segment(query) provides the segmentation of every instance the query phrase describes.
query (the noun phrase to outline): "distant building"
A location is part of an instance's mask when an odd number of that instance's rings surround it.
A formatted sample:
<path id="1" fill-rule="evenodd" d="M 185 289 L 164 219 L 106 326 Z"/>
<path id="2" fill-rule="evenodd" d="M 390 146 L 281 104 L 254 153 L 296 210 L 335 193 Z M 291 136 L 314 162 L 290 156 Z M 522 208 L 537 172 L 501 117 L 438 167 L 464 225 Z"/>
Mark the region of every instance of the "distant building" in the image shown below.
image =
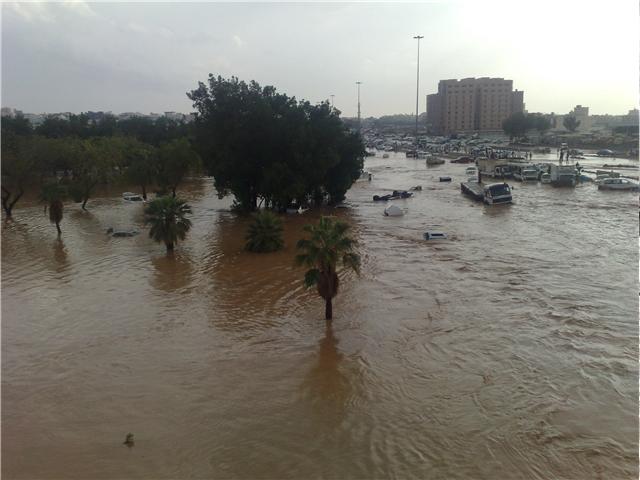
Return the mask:
<path id="1" fill-rule="evenodd" d="M 145 117 L 145 115 L 139 112 L 124 112 L 119 114 L 117 118 L 120 120 L 126 120 L 137 117 Z"/>
<path id="2" fill-rule="evenodd" d="M 438 85 L 438 93 L 427 96 L 427 122 L 432 132 L 439 134 L 448 134 L 458 132 L 480 132 L 501 131 L 503 121 L 513 113 L 524 111 L 523 91 L 513 90 L 513 81 L 500 78 L 467 78 L 460 80 L 441 80 Z"/>
<path id="3" fill-rule="evenodd" d="M 568 115 L 576 118 L 580 123 L 577 128 L 577 132 L 587 132 L 591 130 L 591 120 L 589 116 L 589 107 L 584 107 L 581 105 L 577 105 Z"/>
<path id="4" fill-rule="evenodd" d="M 43 123 L 46 117 L 44 114 L 40 114 L 24 113 L 23 115 L 26 119 L 30 121 L 31 125 L 34 127 L 36 127 Z"/>
<path id="5" fill-rule="evenodd" d="M 628 113 L 624 115 L 595 115 L 592 117 L 593 129 L 606 130 L 612 130 L 618 127 L 639 127 L 639 114 L 638 109 L 633 109 L 628 111 Z"/>
<path id="6" fill-rule="evenodd" d="M 640 121 L 639 116 L 639 109 L 633 109 L 629 110 L 627 114 L 621 117 L 620 122 L 620 126 L 639 126 Z"/>
<path id="7" fill-rule="evenodd" d="M 172 112 L 164 112 L 164 116 L 168 119 L 171 120 L 180 121 L 184 120 L 184 114 L 171 111 Z"/>
<path id="8" fill-rule="evenodd" d="M 16 112 L 14 108 L 6 107 L 2 107 L 1 110 L 1 116 L 4 117 L 12 117 L 12 118 L 16 116 Z"/>

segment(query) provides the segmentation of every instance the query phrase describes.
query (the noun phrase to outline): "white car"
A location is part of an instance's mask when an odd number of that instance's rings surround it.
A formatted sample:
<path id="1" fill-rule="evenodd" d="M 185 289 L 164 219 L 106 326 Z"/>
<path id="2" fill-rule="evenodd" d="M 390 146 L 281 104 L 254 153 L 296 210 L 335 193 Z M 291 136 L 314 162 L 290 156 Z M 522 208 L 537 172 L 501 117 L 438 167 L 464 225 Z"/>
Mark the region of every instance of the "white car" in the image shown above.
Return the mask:
<path id="1" fill-rule="evenodd" d="M 625 178 L 606 178 L 599 181 L 598 188 L 600 190 L 625 190 L 638 191 L 639 187 L 638 183 L 637 183 Z"/>

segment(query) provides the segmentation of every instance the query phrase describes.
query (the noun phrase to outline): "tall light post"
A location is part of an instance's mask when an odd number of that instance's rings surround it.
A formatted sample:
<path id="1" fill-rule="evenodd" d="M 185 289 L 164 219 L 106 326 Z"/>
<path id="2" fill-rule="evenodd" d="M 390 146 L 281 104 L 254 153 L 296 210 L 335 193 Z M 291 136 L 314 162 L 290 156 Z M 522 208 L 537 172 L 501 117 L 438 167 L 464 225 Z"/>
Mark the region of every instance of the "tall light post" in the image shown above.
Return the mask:
<path id="1" fill-rule="evenodd" d="M 358 130 L 362 129 L 361 128 L 361 120 L 360 101 L 360 85 L 363 83 L 359 81 L 356 81 L 357 89 L 358 101 L 357 106 L 358 126 Z"/>
<path id="2" fill-rule="evenodd" d="M 419 35 L 412 37 L 418 40 L 417 59 L 417 73 L 416 96 L 416 109 L 415 130 L 415 134 L 416 150 L 418 143 L 418 125 L 419 103 L 419 62 L 420 58 L 419 54 L 420 40 L 425 37 Z"/>

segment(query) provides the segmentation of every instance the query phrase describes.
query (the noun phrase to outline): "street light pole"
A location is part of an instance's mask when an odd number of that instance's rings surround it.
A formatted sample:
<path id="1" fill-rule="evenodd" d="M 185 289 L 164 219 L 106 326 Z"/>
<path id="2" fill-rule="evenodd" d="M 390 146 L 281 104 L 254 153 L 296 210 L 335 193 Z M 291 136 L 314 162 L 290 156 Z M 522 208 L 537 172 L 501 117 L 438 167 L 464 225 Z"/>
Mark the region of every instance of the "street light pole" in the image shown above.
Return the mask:
<path id="1" fill-rule="evenodd" d="M 361 119 L 360 100 L 360 85 L 363 83 L 359 81 L 356 81 L 358 96 L 357 110 L 358 122 L 358 131 L 360 131 L 361 127 Z"/>
<path id="2" fill-rule="evenodd" d="M 417 73 L 416 96 L 416 110 L 415 129 L 415 133 L 416 151 L 418 144 L 418 125 L 419 103 L 419 62 L 420 58 L 419 54 L 420 40 L 425 37 L 419 35 L 412 37 L 418 40 L 417 59 Z"/>

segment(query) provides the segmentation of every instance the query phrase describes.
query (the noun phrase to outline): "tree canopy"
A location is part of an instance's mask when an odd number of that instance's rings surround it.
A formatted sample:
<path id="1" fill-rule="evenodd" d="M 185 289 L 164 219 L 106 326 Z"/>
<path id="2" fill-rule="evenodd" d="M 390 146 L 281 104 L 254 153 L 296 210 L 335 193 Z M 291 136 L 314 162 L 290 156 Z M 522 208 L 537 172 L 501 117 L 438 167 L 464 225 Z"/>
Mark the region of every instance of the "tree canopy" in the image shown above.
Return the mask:
<path id="1" fill-rule="evenodd" d="M 116 121 L 115 117 L 107 115 L 99 122 L 91 122 L 85 114 L 70 116 L 69 120 L 50 115 L 36 130 L 32 128 L 30 122 L 21 116 L 2 118 L 2 140 L 1 144 L 2 164 L 2 207 L 7 217 L 11 217 L 14 206 L 23 196 L 28 186 L 36 186 L 64 176 L 69 195 L 75 202 L 81 202 L 83 210 L 96 187 L 120 179 L 125 179 L 140 187 L 145 200 L 147 187 L 156 184 L 162 189 L 175 193 L 178 186 L 189 172 L 199 170 L 200 161 L 189 140 L 191 127 L 187 124 L 167 119 L 152 120 L 135 118 L 130 121 Z"/>
<path id="2" fill-rule="evenodd" d="M 515 112 L 506 119 L 504 120 L 502 125 L 504 132 L 512 138 L 524 136 L 528 131 L 535 129 L 542 135 L 551 128 L 551 124 L 548 118 L 541 114 L 526 114 L 522 112 Z"/>
<path id="3" fill-rule="evenodd" d="M 351 132 L 340 119 L 339 112 L 327 102 L 314 105 L 277 92 L 273 86 L 261 87 L 256 81 L 246 83 L 235 77 L 227 79 L 210 75 L 207 84 L 200 82 L 198 88 L 187 94 L 196 109 L 195 132 L 196 146 L 209 173 L 214 176 L 216 188 L 221 196 L 232 192 L 240 209 L 249 211 L 256 210 L 259 200 L 267 206 L 283 209 L 295 201 L 300 204 L 326 201 L 333 203 L 342 201 L 347 190 L 358 177 L 363 166 L 364 146 L 358 133 Z"/>
<path id="4" fill-rule="evenodd" d="M 523 136 L 531 127 L 531 125 L 526 115 L 522 112 L 516 112 L 503 121 L 502 126 L 505 133 L 511 137 L 509 138 L 519 137 Z"/>
<path id="5" fill-rule="evenodd" d="M 582 121 L 577 120 L 575 116 L 571 115 L 567 116 L 565 116 L 563 120 L 563 126 L 568 130 L 571 132 L 575 132 L 578 127 L 580 126 L 581 122 Z"/>
<path id="6" fill-rule="evenodd" d="M 157 159 L 157 181 L 162 191 L 171 191 L 173 196 L 176 197 L 176 190 L 178 186 L 189 172 L 198 170 L 200 167 L 200 158 L 192 148 L 189 142 L 186 138 L 181 138 L 161 145 L 158 150 Z"/>

